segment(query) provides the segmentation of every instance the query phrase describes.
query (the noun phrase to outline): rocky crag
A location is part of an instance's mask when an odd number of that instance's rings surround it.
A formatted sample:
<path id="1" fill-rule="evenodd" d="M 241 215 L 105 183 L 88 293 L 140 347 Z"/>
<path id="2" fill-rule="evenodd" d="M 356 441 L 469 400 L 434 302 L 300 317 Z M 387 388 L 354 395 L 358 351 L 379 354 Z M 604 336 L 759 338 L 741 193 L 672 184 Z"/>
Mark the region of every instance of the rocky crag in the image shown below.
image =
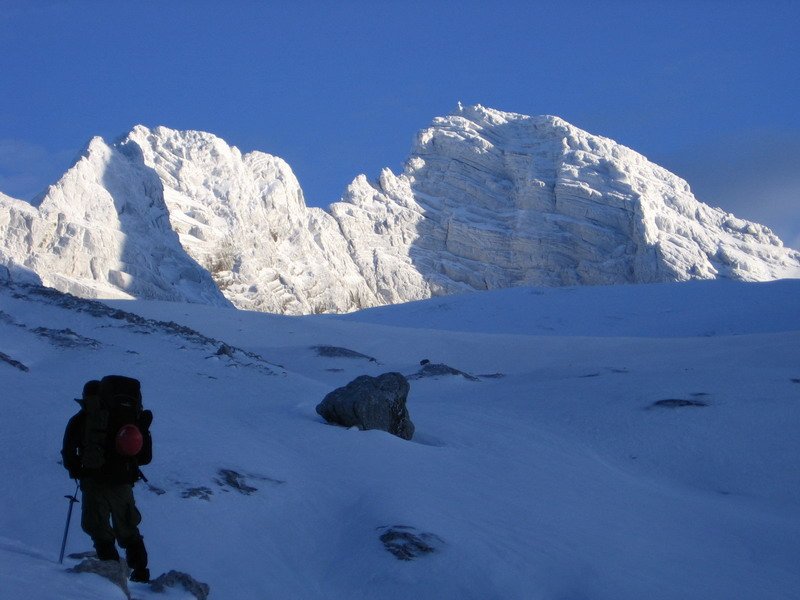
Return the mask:
<path id="1" fill-rule="evenodd" d="M 460 292 L 526 285 L 552 286 L 660 282 L 718 278 L 757 281 L 800 276 L 800 252 L 787 248 L 767 227 L 740 219 L 696 200 L 685 181 L 612 140 L 592 135 L 552 116 L 531 117 L 484 108 L 459 106 L 452 115 L 435 119 L 430 127 L 419 133 L 403 172 L 397 175 L 384 168 L 377 181 L 357 176 L 341 199 L 326 210 L 306 206 L 300 185 L 285 160 L 260 152 L 245 154 L 209 133 L 137 126 L 113 145 L 95 137 L 75 165 L 33 204 L 0 195 L 0 263 L 17 279 L 29 278 L 82 297 L 158 299 L 206 303 L 288 314 L 339 312 Z"/>

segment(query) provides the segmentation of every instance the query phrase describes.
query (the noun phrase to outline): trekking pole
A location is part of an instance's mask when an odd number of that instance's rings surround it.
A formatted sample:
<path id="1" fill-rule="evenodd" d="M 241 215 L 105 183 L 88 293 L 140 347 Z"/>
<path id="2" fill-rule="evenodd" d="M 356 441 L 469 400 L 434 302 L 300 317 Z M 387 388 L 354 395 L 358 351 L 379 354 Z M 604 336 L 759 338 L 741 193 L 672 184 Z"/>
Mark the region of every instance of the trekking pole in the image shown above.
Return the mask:
<path id="1" fill-rule="evenodd" d="M 65 495 L 65 498 L 69 499 L 69 506 L 66 524 L 62 541 L 59 560 L 59 564 L 63 564 L 63 561 L 69 528 L 74 504 L 80 502 L 77 498 L 77 494 L 80 484 L 78 481 L 75 491 L 73 495 Z"/>

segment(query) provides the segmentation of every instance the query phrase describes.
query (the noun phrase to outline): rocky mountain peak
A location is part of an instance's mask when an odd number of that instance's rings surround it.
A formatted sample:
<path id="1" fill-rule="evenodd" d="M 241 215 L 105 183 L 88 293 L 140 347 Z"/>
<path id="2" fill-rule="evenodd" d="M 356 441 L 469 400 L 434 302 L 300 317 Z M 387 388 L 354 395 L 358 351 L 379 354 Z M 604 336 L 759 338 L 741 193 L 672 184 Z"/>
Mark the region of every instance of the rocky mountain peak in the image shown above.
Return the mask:
<path id="1" fill-rule="evenodd" d="M 722 277 L 750 281 L 800 276 L 800 253 L 785 247 L 769 229 L 698 202 L 685 181 L 611 139 L 592 135 L 555 116 L 532 117 L 477 106 L 460 106 L 450 115 L 437 118 L 417 135 L 402 174 L 384 168 L 375 182 L 360 174 L 328 210 L 307 207 L 298 181 L 286 161 L 262 152 L 243 153 L 211 133 L 136 126 L 113 145 L 94 137 L 80 159 L 34 206 L 0 195 L 0 262 L 14 271 L 36 274 L 47 285 L 88 297 L 141 297 L 220 304 L 279 313 L 341 312 L 459 292 L 525 285 L 549 286 L 677 281 Z"/>

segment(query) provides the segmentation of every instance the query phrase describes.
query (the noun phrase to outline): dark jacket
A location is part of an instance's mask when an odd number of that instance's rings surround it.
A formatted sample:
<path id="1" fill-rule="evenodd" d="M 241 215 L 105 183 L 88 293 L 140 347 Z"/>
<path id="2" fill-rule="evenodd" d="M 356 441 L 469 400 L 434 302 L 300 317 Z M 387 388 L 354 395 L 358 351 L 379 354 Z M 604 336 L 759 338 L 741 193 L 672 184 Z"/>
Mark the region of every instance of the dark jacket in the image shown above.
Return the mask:
<path id="1" fill-rule="evenodd" d="M 99 483 L 122 484 L 134 484 L 140 477 L 139 467 L 150 463 L 152 459 L 152 440 L 149 428 L 152 417 L 151 411 L 143 411 L 138 425 L 143 437 L 143 445 L 141 451 L 134 457 L 123 457 L 112 450 L 107 452 L 105 465 L 98 469 L 86 469 L 82 467 L 81 456 L 84 440 L 84 433 L 86 414 L 83 409 L 70 419 L 66 427 L 62 447 L 63 465 L 74 479 L 90 479 Z"/>

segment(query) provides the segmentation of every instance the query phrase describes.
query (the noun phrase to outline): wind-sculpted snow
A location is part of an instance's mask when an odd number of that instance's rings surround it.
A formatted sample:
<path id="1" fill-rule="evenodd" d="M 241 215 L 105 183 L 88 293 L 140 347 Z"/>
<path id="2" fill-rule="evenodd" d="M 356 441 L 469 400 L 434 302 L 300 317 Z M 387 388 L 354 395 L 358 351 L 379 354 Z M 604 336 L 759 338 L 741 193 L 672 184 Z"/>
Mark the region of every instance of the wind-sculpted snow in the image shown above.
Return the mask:
<path id="1" fill-rule="evenodd" d="M 720 278 L 757 281 L 800 276 L 800 253 L 784 246 L 767 227 L 742 220 L 695 200 L 686 182 L 614 141 L 587 133 L 554 116 L 531 117 L 480 107 L 459 107 L 453 115 L 437 119 L 419 134 L 403 172 L 397 175 L 385 168 L 376 182 L 359 175 L 329 211 L 307 207 L 299 183 L 285 160 L 260 152 L 245 154 L 209 133 L 137 126 L 114 145 L 95 137 L 80 160 L 32 206 L 0 194 L 0 262 L 14 279 L 40 283 L 84 297 L 161 299 L 205 303 L 287 314 L 342 312 L 460 292 L 528 285 L 549 286 L 659 282 Z"/>

